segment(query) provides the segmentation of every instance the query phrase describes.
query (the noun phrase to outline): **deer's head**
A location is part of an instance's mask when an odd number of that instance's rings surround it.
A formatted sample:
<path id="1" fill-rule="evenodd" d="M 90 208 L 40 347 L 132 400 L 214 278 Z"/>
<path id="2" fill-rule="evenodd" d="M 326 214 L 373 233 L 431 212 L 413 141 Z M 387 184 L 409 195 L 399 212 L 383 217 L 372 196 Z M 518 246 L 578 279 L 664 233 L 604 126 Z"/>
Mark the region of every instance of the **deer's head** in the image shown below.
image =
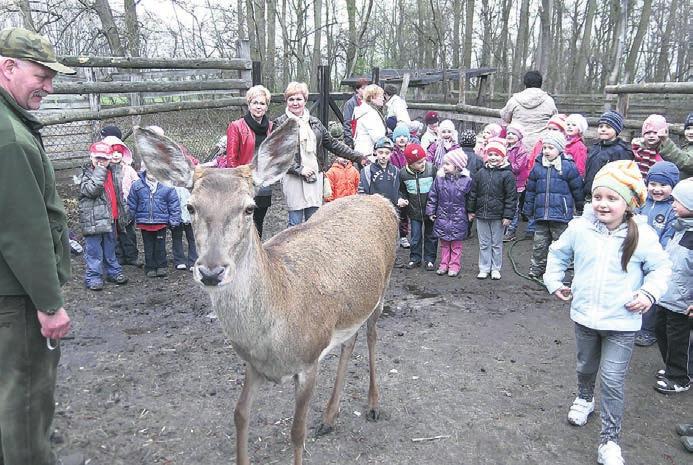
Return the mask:
<path id="1" fill-rule="evenodd" d="M 193 167 L 173 140 L 144 128 L 134 127 L 135 146 L 148 172 L 163 183 L 192 188 L 191 196 L 186 208 L 191 215 L 198 253 L 193 275 L 195 280 L 209 287 L 223 286 L 233 281 L 237 272 L 237 266 L 246 254 L 251 253 L 251 239 L 257 236 L 253 220 L 255 190 L 272 184 L 281 178 L 291 165 L 296 152 L 298 128 L 296 122 L 290 119 L 270 135 L 259 148 L 252 164 L 230 169 Z"/>

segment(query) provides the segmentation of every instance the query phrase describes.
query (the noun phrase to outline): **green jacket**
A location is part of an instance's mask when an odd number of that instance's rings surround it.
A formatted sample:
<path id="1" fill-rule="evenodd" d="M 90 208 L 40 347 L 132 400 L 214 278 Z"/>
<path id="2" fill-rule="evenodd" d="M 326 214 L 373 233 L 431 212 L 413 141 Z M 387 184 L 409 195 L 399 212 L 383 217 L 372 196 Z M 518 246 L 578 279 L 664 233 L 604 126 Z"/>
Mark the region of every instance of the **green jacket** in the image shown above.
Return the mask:
<path id="1" fill-rule="evenodd" d="M 679 168 L 681 179 L 685 179 L 693 176 L 693 143 L 688 143 L 680 148 L 669 138 L 666 138 L 660 147 L 660 155 L 665 160 L 674 163 Z"/>
<path id="2" fill-rule="evenodd" d="M 64 305 L 61 287 L 70 277 L 70 255 L 67 221 L 63 203 L 56 190 L 54 170 L 44 150 L 40 134 L 41 123 L 28 112 L 20 107 L 4 89 L 0 88 L 0 214 L 3 223 L 0 229 L 0 296 L 27 295 L 38 309 L 47 313 L 53 313 Z"/>

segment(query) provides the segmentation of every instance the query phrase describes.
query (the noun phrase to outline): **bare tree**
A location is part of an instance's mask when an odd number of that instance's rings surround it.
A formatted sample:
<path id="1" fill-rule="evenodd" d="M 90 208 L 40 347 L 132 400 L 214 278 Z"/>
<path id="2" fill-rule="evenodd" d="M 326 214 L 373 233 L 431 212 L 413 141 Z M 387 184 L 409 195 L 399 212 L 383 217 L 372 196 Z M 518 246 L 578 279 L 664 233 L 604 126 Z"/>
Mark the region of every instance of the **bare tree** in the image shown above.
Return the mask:
<path id="1" fill-rule="evenodd" d="M 672 32 L 673 26 L 676 22 L 676 18 L 678 13 L 678 0 L 672 0 L 669 10 L 669 18 L 666 24 L 666 28 L 662 36 L 662 43 L 656 67 L 656 74 L 655 78 L 657 82 L 662 82 L 666 80 L 669 74 L 670 60 L 669 51 L 672 40 Z"/>
<path id="2" fill-rule="evenodd" d="M 624 72 L 624 82 L 630 82 L 633 77 L 634 78 L 636 65 L 640 52 L 643 40 L 648 28 L 651 14 L 652 0 L 644 0 L 643 5 L 639 19 L 637 31 L 634 37 L 629 51 L 627 57 Z"/>

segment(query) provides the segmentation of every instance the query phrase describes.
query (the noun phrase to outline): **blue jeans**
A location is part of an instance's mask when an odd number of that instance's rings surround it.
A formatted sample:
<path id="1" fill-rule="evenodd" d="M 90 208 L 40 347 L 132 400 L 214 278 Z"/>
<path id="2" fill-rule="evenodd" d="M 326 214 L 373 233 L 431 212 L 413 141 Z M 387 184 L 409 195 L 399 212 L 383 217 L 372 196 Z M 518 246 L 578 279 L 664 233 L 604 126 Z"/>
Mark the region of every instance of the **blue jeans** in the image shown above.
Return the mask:
<path id="1" fill-rule="evenodd" d="M 636 331 L 622 331 L 594 330 L 576 323 L 575 329 L 577 352 L 577 362 L 578 396 L 586 400 L 593 399 L 597 372 L 600 371 L 600 410 L 601 422 L 600 445 L 610 440 L 618 443 L 624 409 L 624 382 L 632 353 Z"/>
<path id="2" fill-rule="evenodd" d="M 437 252 L 437 240 L 433 235 L 433 222 L 426 218 L 424 222 L 412 219 L 410 220 L 411 226 L 410 257 L 410 261 L 417 263 L 422 262 L 422 247 L 423 249 L 423 262 L 427 262 L 435 263 Z"/>
<path id="3" fill-rule="evenodd" d="M 115 223 L 113 223 L 111 232 L 85 236 L 85 282 L 87 286 L 102 283 L 103 281 L 104 267 L 107 277 L 114 277 L 122 273 L 122 268 L 116 257 L 116 248 L 117 242 L 115 232 Z"/>
<path id="4" fill-rule="evenodd" d="M 288 225 L 289 227 L 297 225 L 302 223 L 306 221 L 317 211 L 319 207 L 310 207 L 300 210 L 290 210 L 288 213 Z"/>

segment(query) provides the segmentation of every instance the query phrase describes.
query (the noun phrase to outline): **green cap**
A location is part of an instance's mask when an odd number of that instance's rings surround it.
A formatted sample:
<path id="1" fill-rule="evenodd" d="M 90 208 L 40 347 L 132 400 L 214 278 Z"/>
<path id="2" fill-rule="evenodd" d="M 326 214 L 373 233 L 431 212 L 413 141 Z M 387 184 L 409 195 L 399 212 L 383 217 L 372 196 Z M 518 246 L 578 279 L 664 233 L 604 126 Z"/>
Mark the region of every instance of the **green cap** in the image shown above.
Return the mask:
<path id="1" fill-rule="evenodd" d="M 27 60 L 37 63 L 57 72 L 64 74 L 76 74 L 76 71 L 58 62 L 55 53 L 54 48 L 46 38 L 34 32 L 17 27 L 0 30 L 0 56 L 8 57 Z"/>

